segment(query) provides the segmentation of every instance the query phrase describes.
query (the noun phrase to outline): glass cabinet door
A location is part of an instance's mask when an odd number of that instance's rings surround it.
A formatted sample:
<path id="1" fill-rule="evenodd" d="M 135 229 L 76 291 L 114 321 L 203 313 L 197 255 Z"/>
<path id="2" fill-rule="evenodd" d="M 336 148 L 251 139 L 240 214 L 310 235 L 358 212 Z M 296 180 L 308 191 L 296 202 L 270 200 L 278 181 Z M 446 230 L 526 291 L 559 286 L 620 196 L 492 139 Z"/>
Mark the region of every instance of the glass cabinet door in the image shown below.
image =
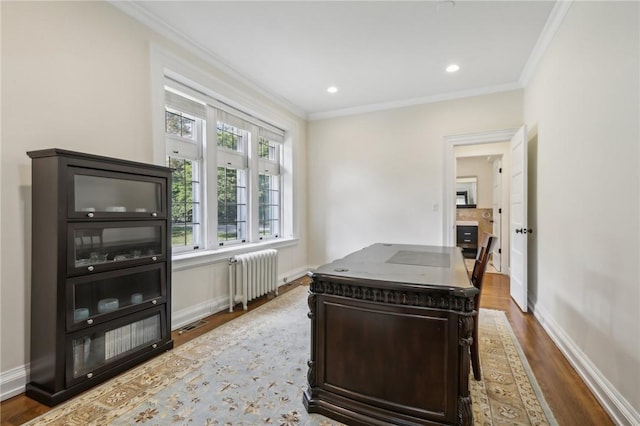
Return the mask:
<path id="1" fill-rule="evenodd" d="M 71 384 L 76 381 L 93 377 L 100 369 L 139 351 L 145 347 L 152 351 L 162 339 L 166 338 L 168 331 L 163 328 L 164 320 L 163 316 L 164 312 L 159 309 L 149 310 L 147 315 L 136 315 L 134 319 L 130 316 L 117 324 L 111 323 L 102 327 L 94 327 L 72 335 L 68 339 L 67 343 L 70 347 L 67 358 L 67 385 Z"/>
<path id="2" fill-rule="evenodd" d="M 155 305 L 163 302 L 166 295 L 165 263 L 125 269 L 117 271 L 69 279 L 67 283 L 67 304 L 69 308 L 67 314 L 67 328 L 71 330 L 98 324 L 131 311 L 143 309 L 145 304 Z"/>
<path id="3" fill-rule="evenodd" d="M 166 211 L 167 201 L 164 199 L 166 180 L 161 178 L 155 178 L 146 176 L 136 179 L 135 175 L 70 167 L 70 183 L 72 190 L 69 199 L 69 216 L 74 217 L 126 216 L 159 217 L 166 217 Z"/>
<path id="4" fill-rule="evenodd" d="M 93 273 L 135 264 L 148 263 L 163 259 L 166 255 L 166 223 L 162 221 L 130 221 L 128 222 L 97 222 L 69 223 L 68 228 L 68 266 L 70 275 Z"/>

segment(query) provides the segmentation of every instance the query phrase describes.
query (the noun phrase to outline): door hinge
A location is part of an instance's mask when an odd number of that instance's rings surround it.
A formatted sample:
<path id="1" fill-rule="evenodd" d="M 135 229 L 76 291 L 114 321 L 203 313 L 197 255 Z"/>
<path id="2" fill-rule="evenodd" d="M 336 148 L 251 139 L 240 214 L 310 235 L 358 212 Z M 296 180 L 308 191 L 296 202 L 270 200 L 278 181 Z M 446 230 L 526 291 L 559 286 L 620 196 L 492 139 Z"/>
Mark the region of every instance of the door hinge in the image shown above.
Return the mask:
<path id="1" fill-rule="evenodd" d="M 502 214 L 502 208 L 499 208 L 498 210 L 498 214 Z"/>
<path id="2" fill-rule="evenodd" d="M 500 167 L 498 172 L 501 173 L 502 173 L 502 168 Z"/>
<path id="3" fill-rule="evenodd" d="M 499 248 L 498 251 L 499 254 L 503 253 L 502 252 L 501 248 Z"/>

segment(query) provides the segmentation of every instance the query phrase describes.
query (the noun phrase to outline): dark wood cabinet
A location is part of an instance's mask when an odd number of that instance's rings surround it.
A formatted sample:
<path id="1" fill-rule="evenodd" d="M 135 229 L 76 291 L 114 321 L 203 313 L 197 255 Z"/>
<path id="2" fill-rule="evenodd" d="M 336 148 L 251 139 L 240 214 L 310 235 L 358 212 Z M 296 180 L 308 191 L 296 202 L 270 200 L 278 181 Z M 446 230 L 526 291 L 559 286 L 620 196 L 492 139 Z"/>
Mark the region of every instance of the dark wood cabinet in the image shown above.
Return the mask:
<path id="1" fill-rule="evenodd" d="M 457 237 L 457 246 L 462 248 L 463 256 L 466 258 L 475 258 L 477 253 L 478 235 L 478 226 L 457 225 L 456 229 L 457 229 L 456 235 Z"/>
<path id="2" fill-rule="evenodd" d="M 170 204 L 171 170 L 164 167 L 57 149 L 27 152 L 32 159 L 32 196 L 31 357 L 29 382 L 26 388 L 26 395 L 49 406 L 57 404 L 137 364 L 171 348 L 173 344 L 170 334 L 171 267 L 170 262 Z"/>

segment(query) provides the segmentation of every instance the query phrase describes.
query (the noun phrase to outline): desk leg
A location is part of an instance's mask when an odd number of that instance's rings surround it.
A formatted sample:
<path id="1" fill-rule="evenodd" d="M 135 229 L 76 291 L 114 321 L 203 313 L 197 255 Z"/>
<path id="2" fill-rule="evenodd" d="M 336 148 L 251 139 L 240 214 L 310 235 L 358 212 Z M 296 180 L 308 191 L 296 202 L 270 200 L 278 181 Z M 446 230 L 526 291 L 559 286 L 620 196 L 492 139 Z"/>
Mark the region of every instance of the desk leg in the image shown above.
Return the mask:
<path id="1" fill-rule="evenodd" d="M 473 315 L 459 317 L 459 384 L 458 407 L 458 425 L 469 426 L 473 424 L 472 403 L 469 388 L 470 362 L 470 348 L 472 341 L 472 336 L 474 321 Z"/>
<path id="2" fill-rule="evenodd" d="M 310 350 L 310 357 L 307 363 L 308 367 L 307 378 L 308 387 L 303 396 L 303 403 L 308 412 L 309 410 L 309 405 L 312 398 L 311 389 L 316 386 L 317 382 L 316 373 L 316 363 L 315 359 L 316 343 L 316 303 L 317 297 L 315 294 L 309 293 L 308 298 L 308 305 L 309 309 L 308 316 L 310 323 L 311 330 L 310 331 L 311 336 L 310 341 L 311 345 Z"/>

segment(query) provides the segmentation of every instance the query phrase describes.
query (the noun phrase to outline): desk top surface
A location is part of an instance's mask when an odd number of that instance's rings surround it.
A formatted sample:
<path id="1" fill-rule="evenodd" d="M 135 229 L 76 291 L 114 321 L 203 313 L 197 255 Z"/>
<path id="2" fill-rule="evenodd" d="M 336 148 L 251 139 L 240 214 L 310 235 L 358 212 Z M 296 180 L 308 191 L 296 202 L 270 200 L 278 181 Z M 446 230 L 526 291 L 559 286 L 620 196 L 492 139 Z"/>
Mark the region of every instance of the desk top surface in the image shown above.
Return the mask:
<path id="1" fill-rule="evenodd" d="M 468 274 L 460 248 L 456 247 L 376 243 L 316 269 L 312 273 L 316 276 L 333 276 L 338 278 L 364 280 L 422 287 L 433 287 L 454 289 L 468 289 L 473 287 L 469 279 Z"/>

